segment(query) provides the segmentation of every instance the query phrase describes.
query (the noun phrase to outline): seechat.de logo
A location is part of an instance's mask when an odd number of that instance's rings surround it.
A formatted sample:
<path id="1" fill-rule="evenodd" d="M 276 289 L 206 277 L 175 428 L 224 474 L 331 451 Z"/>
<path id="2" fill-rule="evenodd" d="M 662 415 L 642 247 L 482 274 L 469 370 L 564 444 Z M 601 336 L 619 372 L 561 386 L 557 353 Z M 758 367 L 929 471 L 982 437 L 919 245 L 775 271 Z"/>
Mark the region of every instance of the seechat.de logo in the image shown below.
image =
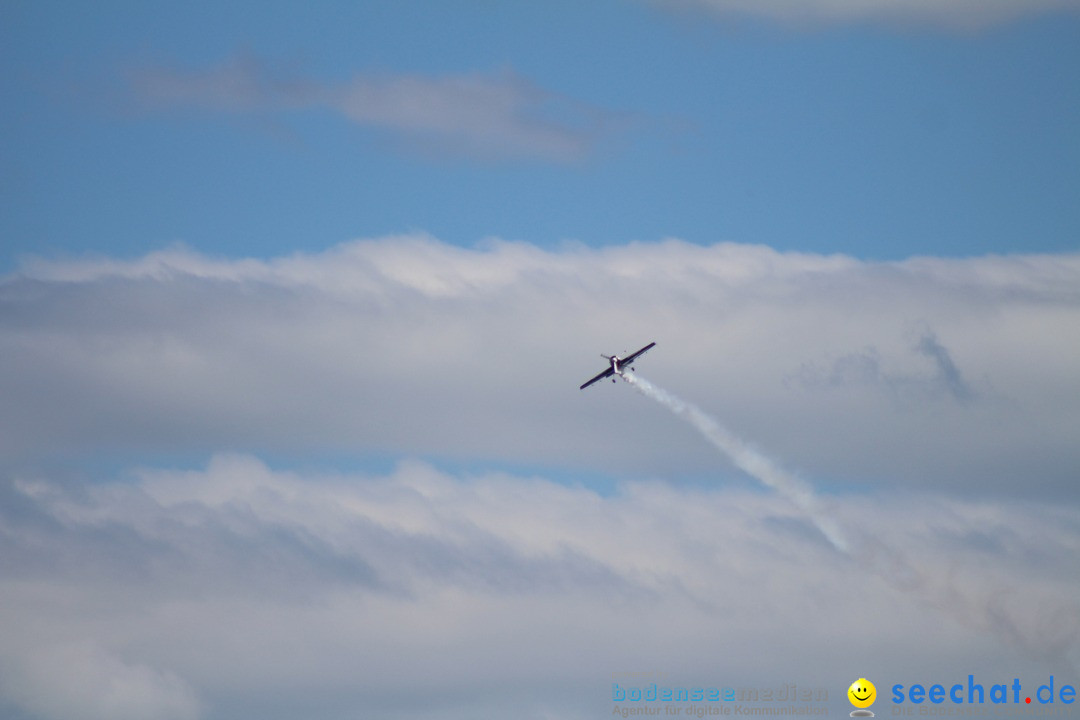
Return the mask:
<path id="1" fill-rule="evenodd" d="M 856 709 L 850 713 L 850 717 L 874 717 L 874 713 L 869 709 L 876 699 L 876 689 L 873 683 L 864 678 L 860 678 L 852 683 L 847 692 L 849 700 Z"/>

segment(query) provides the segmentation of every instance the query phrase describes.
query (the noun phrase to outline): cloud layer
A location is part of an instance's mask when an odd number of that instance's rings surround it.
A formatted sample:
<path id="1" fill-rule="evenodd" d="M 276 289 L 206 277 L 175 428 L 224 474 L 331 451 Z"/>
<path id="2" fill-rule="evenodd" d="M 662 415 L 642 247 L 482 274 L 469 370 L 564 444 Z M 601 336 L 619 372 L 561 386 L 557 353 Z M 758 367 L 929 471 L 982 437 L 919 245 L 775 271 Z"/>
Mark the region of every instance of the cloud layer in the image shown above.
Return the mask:
<path id="1" fill-rule="evenodd" d="M 704 248 L 674 240 L 604 249 L 543 250 L 527 244 L 493 241 L 475 250 L 452 246 L 423 235 L 351 242 L 322 252 L 265 260 L 212 258 L 179 248 L 128 260 L 31 261 L 0 285 L 0 388 L 9 401 L 0 405 L 0 451 L 13 463 L 93 453 L 203 457 L 226 447 L 282 456 L 417 456 L 637 476 L 734 478 L 738 472 L 717 462 L 707 444 L 624 388 L 601 384 L 581 393 L 576 387 L 603 366 L 598 354 L 659 342 L 639 369 L 645 376 L 716 415 L 736 434 L 762 446 L 814 481 L 1075 498 L 1080 387 L 1074 364 L 1080 331 L 1080 258 L 1070 255 L 862 262 L 847 257 L 778 253 L 766 247 L 724 244 Z"/>
<path id="2" fill-rule="evenodd" d="M 661 672 L 675 683 L 759 686 L 764 678 L 834 689 L 831 710 L 847 712 L 842 692 L 853 672 L 891 682 L 945 681 L 974 672 L 989 682 L 1075 677 L 1080 633 L 1075 428 L 1080 425 L 1075 349 L 1080 343 L 1080 258 L 1075 255 L 913 259 L 878 263 L 729 244 L 701 247 L 674 240 L 597 249 L 569 245 L 557 250 L 493 240 L 471 249 L 414 235 L 349 242 L 322 252 L 262 260 L 215 258 L 179 247 L 132 259 L 28 260 L 0 289 L 0 708 L 28 718 L 357 718 L 583 718 L 611 714 L 610 682 L 624 673 Z M 649 341 L 659 342 L 637 369 L 759 447 L 795 494 L 761 489 L 688 427 L 622 384 L 576 389 L 602 366 L 598 356 Z M 305 468 L 329 458 L 398 462 L 392 471 L 330 473 Z M 533 467 L 533 473 L 447 468 Z"/>
<path id="3" fill-rule="evenodd" d="M 611 674 L 629 671 L 664 672 L 674 682 L 759 686 L 762 679 L 828 687 L 840 710 L 853 661 L 875 678 L 930 679 L 971 672 L 990 678 L 1070 677 L 1080 634 L 1080 586 L 1073 568 L 1080 545 L 1080 516 L 1073 508 L 957 501 L 924 493 L 832 499 L 827 512 L 863 545 L 859 562 L 835 551 L 796 508 L 779 496 L 736 490 L 688 489 L 657 482 L 624 483 L 609 496 L 539 478 L 491 474 L 455 477 L 410 460 L 385 477 L 273 471 L 251 456 L 219 454 L 204 470 L 147 470 L 80 490 L 26 476 L 4 482 L 0 518 L 4 571 L 0 577 L 0 694 L 40 719 L 237 717 L 430 718 L 587 717 L 611 713 Z M 902 576 L 875 568 L 874 553 L 889 553 L 911 571 Z"/>

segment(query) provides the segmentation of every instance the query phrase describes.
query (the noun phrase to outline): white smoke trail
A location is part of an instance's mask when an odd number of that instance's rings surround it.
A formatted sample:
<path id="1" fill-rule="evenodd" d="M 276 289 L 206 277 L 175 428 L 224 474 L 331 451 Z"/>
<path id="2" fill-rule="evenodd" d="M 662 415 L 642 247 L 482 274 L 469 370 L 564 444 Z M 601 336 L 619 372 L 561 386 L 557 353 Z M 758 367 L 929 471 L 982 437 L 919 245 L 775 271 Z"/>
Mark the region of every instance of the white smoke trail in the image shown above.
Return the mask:
<path id="1" fill-rule="evenodd" d="M 644 395 L 661 403 L 677 415 L 684 418 L 710 442 L 729 457 L 737 467 L 788 499 L 811 520 L 815 526 L 837 550 L 849 555 L 852 551 L 848 538 L 838 525 L 826 515 L 819 500 L 808 483 L 786 471 L 775 462 L 747 443 L 734 435 L 699 408 L 657 387 L 645 379 L 625 372 L 621 377 Z"/>
<path id="2" fill-rule="evenodd" d="M 655 400 L 686 420 L 738 467 L 789 500 L 805 515 L 836 549 L 903 592 L 914 594 L 930 605 L 945 611 L 961 622 L 989 631 L 1011 645 L 1019 647 L 1028 654 L 1075 671 L 1075 656 L 1080 646 L 1080 612 L 1076 603 L 1068 598 L 1047 598 L 1047 605 L 1059 619 L 1050 632 L 1037 628 L 1033 631 L 1024 620 L 1030 609 L 1023 606 L 1011 610 L 1001 605 L 1001 590 L 990 583 L 983 589 L 956 586 L 951 570 L 947 568 L 943 577 L 934 577 L 927 569 L 914 566 L 899 552 L 867 533 L 842 529 L 827 513 L 824 505 L 808 483 L 785 470 L 775 462 L 729 431 L 699 408 L 631 373 L 624 373 L 622 378 L 645 396 Z"/>

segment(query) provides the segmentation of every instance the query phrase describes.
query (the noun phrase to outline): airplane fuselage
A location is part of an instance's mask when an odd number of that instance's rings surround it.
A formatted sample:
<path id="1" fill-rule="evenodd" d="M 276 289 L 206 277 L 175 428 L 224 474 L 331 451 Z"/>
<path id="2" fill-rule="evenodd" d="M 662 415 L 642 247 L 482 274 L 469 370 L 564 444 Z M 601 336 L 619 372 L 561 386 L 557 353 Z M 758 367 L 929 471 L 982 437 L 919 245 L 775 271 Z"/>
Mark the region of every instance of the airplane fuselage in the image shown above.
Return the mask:
<path id="1" fill-rule="evenodd" d="M 613 356 L 603 356 L 601 357 L 606 357 L 610 361 L 612 372 L 620 376 L 623 374 L 620 366 L 621 360 L 617 355 Z"/>

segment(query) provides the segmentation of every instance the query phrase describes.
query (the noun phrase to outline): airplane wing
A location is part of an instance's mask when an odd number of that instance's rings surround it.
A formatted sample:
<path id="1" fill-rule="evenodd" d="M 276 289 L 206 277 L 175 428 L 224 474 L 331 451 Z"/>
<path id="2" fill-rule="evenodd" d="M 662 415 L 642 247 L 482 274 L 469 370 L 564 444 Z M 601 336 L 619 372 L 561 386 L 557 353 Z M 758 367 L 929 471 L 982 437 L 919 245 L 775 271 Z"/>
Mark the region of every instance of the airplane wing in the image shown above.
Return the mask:
<path id="1" fill-rule="evenodd" d="M 581 385 L 579 389 L 583 389 L 602 379 L 612 376 L 614 374 L 612 369 L 609 367 L 608 369 L 594 377 L 582 385 Z"/>
<path id="2" fill-rule="evenodd" d="M 620 360 L 620 366 L 626 366 L 645 353 L 655 345 L 655 341 L 651 343 L 627 357 Z"/>
<path id="3" fill-rule="evenodd" d="M 619 364 L 621 368 L 628 366 L 631 362 L 645 353 L 655 345 L 655 342 L 651 342 L 646 346 L 631 354 L 624 358 L 619 359 Z M 583 389 L 604 378 L 610 377 L 614 374 L 614 370 L 610 367 L 582 385 L 578 389 Z"/>

